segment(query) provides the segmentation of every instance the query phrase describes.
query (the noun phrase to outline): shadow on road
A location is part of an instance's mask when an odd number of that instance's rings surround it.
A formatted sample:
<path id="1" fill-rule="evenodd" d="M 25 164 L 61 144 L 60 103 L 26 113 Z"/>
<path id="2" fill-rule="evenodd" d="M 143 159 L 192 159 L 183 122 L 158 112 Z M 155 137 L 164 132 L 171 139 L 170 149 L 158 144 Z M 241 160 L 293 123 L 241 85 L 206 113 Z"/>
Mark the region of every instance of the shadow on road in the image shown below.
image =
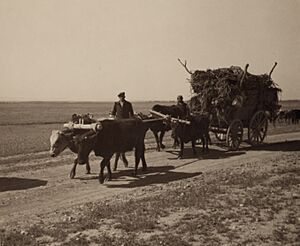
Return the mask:
<path id="1" fill-rule="evenodd" d="M 192 148 L 189 147 L 184 149 L 184 154 L 183 159 L 196 159 L 194 158 L 203 159 L 222 159 L 240 155 L 245 154 L 247 150 L 248 151 L 252 150 L 259 151 L 261 150 L 266 151 L 300 151 L 300 140 L 294 140 L 290 141 L 285 141 L 274 143 L 265 143 L 261 145 L 257 146 L 250 146 L 242 147 L 237 151 L 230 151 L 222 150 L 210 149 L 208 153 L 204 153 L 202 152 L 202 148 L 198 147 L 196 147 L 197 153 L 196 157 L 192 152 Z M 165 151 L 167 152 L 176 156 L 176 157 L 172 158 L 168 158 L 171 160 L 176 159 L 178 155 L 179 150 L 169 150 Z M 226 146 L 222 143 L 218 143 L 214 144 L 220 147 L 224 147 Z"/>
<path id="2" fill-rule="evenodd" d="M 183 159 L 194 159 L 196 158 L 200 160 L 211 159 L 222 159 L 229 158 L 233 156 L 235 156 L 242 155 L 246 153 L 245 151 L 238 151 L 230 152 L 222 150 L 210 149 L 209 148 L 209 152 L 205 153 L 202 152 L 202 148 L 198 147 L 196 147 L 197 155 L 194 155 L 192 151 L 192 148 L 185 148 L 183 153 Z M 176 156 L 177 157 L 172 158 L 168 158 L 169 160 L 173 160 L 177 159 L 179 149 L 178 151 L 174 150 L 169 150 L 165 152 L 167 152 Z"/>
<path id="3" fill-rule="evenodd" d="M 288 151 L 286 152 L 293 151 L 300 151 L 300 140 L 294 140 L 292 141 L 285 141 L 274 143 L 267 143 L 257 146 L 251 146 L 242 148 L 242 150 L 250 150 L 261 151 L 259 150 L 266 151 Z"/>
<path id="4" fill-rule="evenodd" d="M 176 168 L 173 166 L 156 166 L 152 167 L 148 167 L 147 171 L 143 172 L 139 169 L 138 176 L 133 180 L 129 180 L 127 184 L 113 184 L 113 180 L 105 184 L 107 188 L 132 188 L 150 185 L 155 184 L 162 184 L 170 182 L 189 178 L 197 176 L 203 173 L 201 172 L 190 173 L 180 172 L 175 172 L 171 171 Z M 132 176 L 132 170 L 125 170 L 114 174 L 113 178 L 116 179 L 121 176 L 128 176 L 128 175 Z"/>
<path id="5" fill-rule="evenodd" d="M 17 190 L 21 190 L 33 188 L 41 186 L 45 186 L 47 183 L 47 181 L 36 179 L 31 179 L 12 177 L 0 177 L 0 192 Z"/>
<path id="6" fill-rule="evenodd" d="M 131 188 L 154 184 L 158 184 L 167 183 L 172 181 L 184 179 L 196 176 L 201 174 L 201 172 L 193 173 L 175 172 L 171 171 L 175 168 L 174 166 L 154 166 L 148 167 L 148 171 L 142 173 L 141 166 L 140 167 L 137 178 L 133 180 L 129 180 L 127 184 L 113 184 L 114 180 L 121 181 L 118 178 L 127 176 L 132 177 L 133 173 L 133 168 L 119 171 L 113 173 L 113 181 L 108 181 L 105 185 L 110 188 Z M 202 153 L 200 147 L 197 147 L 197 151 L 198 155 L 194 156 L 191 148 L 185 148 L 184 153 L 183 159 L 194 159 L 189 162 L 186 162 L 181 165 L 177 165 L 176 164 L 176 168 L 181 167 L 190 164 L 199 160 L 220 159 L 231 158 L 229 157 L 244 155 L 248 151 L 254 150 L 257 151 L 300 151 L 300 140 L 293 141 L 287 141 L 275 143 L 265 144 L 256 147 L 250 146 L 244 147 L 237 151 L 228 151 L 222 150 L 210 149 L 208 153 Z M 177 159 L 178 150 L 167 150 L 166 152 L 174 155 L 174 158 L 168 158 L 169 160 L 173 160 Z M 89 180 L 98 179 L 98 173 L 97 176 L 81 177 L 76 179 L 85 180 Z"/>

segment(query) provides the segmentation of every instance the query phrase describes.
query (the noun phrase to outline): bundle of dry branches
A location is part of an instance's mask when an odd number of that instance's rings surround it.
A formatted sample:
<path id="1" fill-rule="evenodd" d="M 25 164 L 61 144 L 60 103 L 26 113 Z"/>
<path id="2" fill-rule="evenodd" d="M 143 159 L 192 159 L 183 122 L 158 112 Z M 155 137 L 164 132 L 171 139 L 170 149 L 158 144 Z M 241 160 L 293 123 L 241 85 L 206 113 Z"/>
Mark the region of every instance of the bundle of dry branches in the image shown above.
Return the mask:
<path id="1" fill-rule="evenodd" d="M 227 120 L 229 116 L 229 112 L 233 112 L 236 108 L 246 106 L 247 103 L 253 102 L 260 103 L 269 111 L 274 114 L 278 108 L 278 92 L 281 91 L 271 78 L 271 75 L 277 63 L 276 62 L 270 73 L 271 74 L 254 75 L 247 72 L 248 63 L 244 70 L 240 67 L 236 66 L 232 66 L 228 68 L 221 68 L 213 70 L 209 69 L 205 71 L 199 70 L 192 72 L 188 69 L 186 61 L 184 63 L 179 60 L 179 61 L 192 76 L 189 80 L 192 89 L 195 94 L 191 99 L 192 112 L 207 113 L 217 112 L 220 117 Z M 262 97 L 261 94 L 271 94 L 271 96 Z"/>

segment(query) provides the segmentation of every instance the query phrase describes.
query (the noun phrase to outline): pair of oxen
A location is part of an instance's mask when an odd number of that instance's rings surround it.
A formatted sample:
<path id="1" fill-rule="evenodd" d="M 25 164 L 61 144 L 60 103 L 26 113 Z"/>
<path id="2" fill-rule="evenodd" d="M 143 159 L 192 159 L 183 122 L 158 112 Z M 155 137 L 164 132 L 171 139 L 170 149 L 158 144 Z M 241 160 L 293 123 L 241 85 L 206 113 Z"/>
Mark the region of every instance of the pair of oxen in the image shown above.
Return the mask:
<path id="1" fill-rule="evenodd" d="M 142 115 L 132 119 L 116 120 L 111 120 L 107 119 L 97 122 L 87 116 L 82 119 L 76 115 L 72 115 L 72 122 L 77 123 L 82 121 L 86 124 L 94 123 L 97 129 L 93 130 L 79 129 L 65 129 L 61 131 L 53 130 L 50 139 L 50 155 L 54 157 L 58 156 L 62 151 L 68 148 L 77 155 L 70 173 L 70 178 L 74 178 L 76 174 L 76 168 L 77 164 L 86 164 L 86 173 L 90 175 L 89 155 L 93 150 L 95 155 L 103 158 L 100 164 L 100 168 L 99 179 L 100 183 L 104 183 L 104 170 L 106 166 L 108 172 L 107 179 L 110 180 L 112 176 L 110 161 L 114 154 L 134 150 L 135 162 L 135 166 L 133 176 L 137 175 L 138 165 L 142 160 L 142 168 L 144 172 L 147 168 L 145 157 L 145 145 L 144 141 L 146 133 L 149 129 L 153 132 L 156 140 L 158 152 L 165 147 L 163 144 L 163 139 L 165 132 L 173 129 L 173 134 L 174 140 L 179 142 L 180 148 L 178 158 L 183 158 L 184 143 L 192 142 L 193 153 L 196 155 L 196 147 L 195 149 L 196 140 L 201 139 L 203 146 L 203 151 L 208 150 L 209 132 L 209 121 L 207 117 L 203 116 L 192 116 L 188 119 L 190 124 L 183 123 L 178 121 L 171 121 L 171 117 L 176 118 L 181 118 L 181 110 L 175 105 L 170 106 L 156 105 L 151 109 L 169 116 L 165 121 L 154 120 L 150 117 Z M 114 170 L 118 169 L 117 168 L 118 157 L 115 160 Z"/>

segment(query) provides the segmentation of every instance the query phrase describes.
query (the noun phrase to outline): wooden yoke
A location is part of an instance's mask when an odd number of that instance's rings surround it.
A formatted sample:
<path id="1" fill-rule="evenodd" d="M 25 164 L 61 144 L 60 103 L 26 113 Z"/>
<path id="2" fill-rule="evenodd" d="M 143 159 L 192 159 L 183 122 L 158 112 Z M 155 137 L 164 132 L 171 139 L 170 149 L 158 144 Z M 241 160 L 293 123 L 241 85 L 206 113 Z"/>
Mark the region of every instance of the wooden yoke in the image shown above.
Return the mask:
<path id="1" fill-rule="evenodd" d="M 153 115 L 161 117 L 165 119 L 166 120 L 170 119 L 172 123 L 173 122 L 177 122 L 182 123 L 189 125 L 191 124 L 191 122 L 186 120 L 175 118 L 169 116 L 153 110 L 149 110 L 149 112 Z"/>
<path id="2" fill-rule="evenodd" d="M 63 124 L 63 127 L 70 129 L 81 129 L 90 130 L 99 131 L 103 129 L 101 122 L 94 123 L 90 124 L 76 123 L 71 122 Z M 165 119 L 145 119 L 141 121 L 144 123 L 148 123 L 162 121 Z M 113 119 L 108 119 L 111 120 Z"/>
<path id="3" fill-rule="evenodd" d="M 88 124 L 77 124 L 70 122 L 69 123 L 65 123 L 63 126 L 69 129 L 82 129 L 98 131 L 102 129 L 102 124 L 100 122 L 96 123 Z"/>

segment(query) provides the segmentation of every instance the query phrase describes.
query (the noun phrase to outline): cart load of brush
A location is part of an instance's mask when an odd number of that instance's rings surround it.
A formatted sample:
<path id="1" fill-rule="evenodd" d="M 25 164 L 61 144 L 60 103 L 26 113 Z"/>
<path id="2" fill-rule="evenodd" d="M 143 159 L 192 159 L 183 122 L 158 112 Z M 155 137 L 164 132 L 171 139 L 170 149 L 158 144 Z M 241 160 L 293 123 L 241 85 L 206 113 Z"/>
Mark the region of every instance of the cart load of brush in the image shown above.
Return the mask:
<path id="1" fill-rule="evenodd" d="M 225 124 L 228 125 L 233 119 L 238 118 L 243 121 L 248 121 L 257 110 L 262 110 L 268 113 L 270 117 L 275 116 L 280 107 L 278 104 L 278 94 L 281 90 L 276 83 L 272 80 L 271 75 L 277 63 L 276 62 L 269 74 L 255 75 L 247 73 L 248 63 L 243 71 L 242 67 L 232 66 L 228 68 L 224 68 L 203 70 L 197 70 L 192 72 L 187 68 L 187 64 L 178 59 L 180 62 L 191 76 L 189 80 L 193 94 L 195 95 L 190 99 L 191 111 L 196 114 L 207 114 L 211 115 L 214 122 L 211 123 Z"/>

